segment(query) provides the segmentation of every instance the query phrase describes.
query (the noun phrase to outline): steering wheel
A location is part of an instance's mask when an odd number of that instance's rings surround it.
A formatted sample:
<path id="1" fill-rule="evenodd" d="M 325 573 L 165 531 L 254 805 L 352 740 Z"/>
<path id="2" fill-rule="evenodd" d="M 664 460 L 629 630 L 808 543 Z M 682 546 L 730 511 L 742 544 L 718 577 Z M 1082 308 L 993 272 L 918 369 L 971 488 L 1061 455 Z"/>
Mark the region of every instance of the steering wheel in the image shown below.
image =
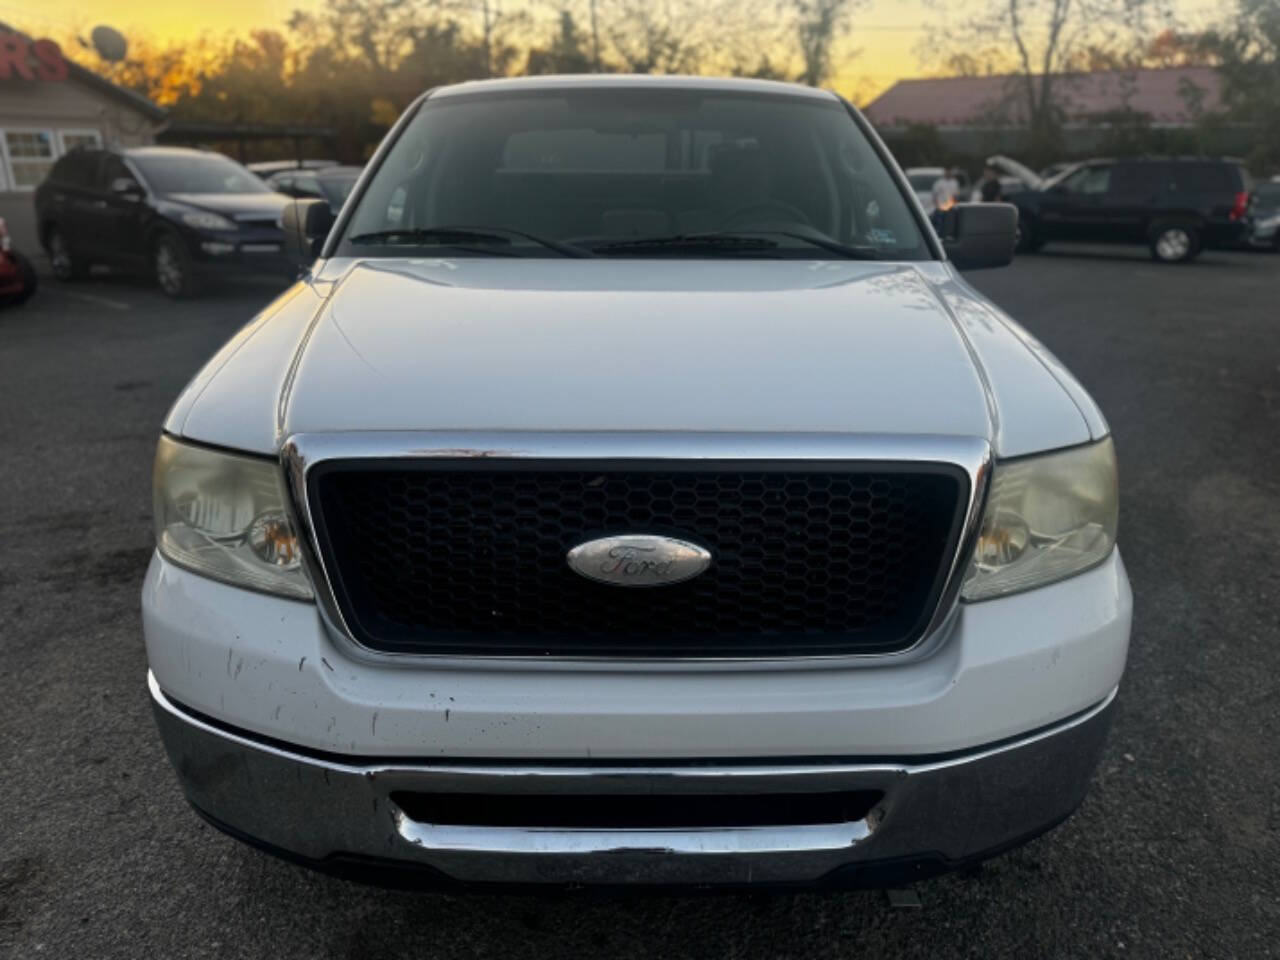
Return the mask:
<path id="1" fill-rule="evenodd" d="M 761 225 L 764 220 L 777 221 L 777 217 L 765 217 L 763 213 L 783 214 L 784 220 L 812 227 L 812 220 L 798 208 L 781 200 L 771 199 L 738 208 L 731 212 L 720 227 L 726 230 L 746 228 L 755 225 Z"/>

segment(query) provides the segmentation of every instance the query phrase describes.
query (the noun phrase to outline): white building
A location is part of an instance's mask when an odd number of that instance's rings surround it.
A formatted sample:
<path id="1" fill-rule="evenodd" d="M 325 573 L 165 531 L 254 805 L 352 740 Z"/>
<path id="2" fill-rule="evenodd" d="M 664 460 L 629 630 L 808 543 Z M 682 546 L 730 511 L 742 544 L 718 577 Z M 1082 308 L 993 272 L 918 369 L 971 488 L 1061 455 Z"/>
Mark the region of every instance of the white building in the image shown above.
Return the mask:
<path id="1" fill-rule="evenodd" d="M 133 146 L 152 143 L 166 121 L 166 112 L 152 102 L 66 59 L 53 41 L 34 39 L 0 22 L 0 215 L 6 222 L 16 247 L 32 255 L 37 252 L 33 192 L 58 157 L 80 144 Z"/>

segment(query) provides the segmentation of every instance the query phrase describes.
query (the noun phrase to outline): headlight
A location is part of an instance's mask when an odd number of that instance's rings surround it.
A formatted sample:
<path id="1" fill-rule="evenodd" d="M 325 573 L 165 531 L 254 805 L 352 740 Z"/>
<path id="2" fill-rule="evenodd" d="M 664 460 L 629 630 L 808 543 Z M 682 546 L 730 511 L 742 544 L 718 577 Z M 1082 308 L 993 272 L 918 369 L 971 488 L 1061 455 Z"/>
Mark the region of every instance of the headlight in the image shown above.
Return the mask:
<path id="1" fill-rule="evenodd" d="M 1090 568 L 1107 557 L 1115 542 L 1118 508 L 1117 477 L 1113 442 L 1109 439 L 1065 451 L 996 464 L 979 537 L 962 591 L 964 600 L 975 601 L 1000 596 L 1048 584 Z"/>
<path id="2" fill-rule="evenodd" d="M 200 229 L 211 230 L 228 231 L 237 229 L 235 223 L 227 218 L 212 212 L 201 211 L 183 213 L 180 218 L 188 225 Z"/>
<path id="3" fill-rule="evenodd" d="M 229 583 L 300 599 L 312 597 L 311 587 L 302 566 L 298 540 L 288 518 L 279 466 L 270 461 L 193 446 L 163 436 L 159 442 L 154 471 L 154 506 L 157 541 L 162 554 L 180 566 Z"/>

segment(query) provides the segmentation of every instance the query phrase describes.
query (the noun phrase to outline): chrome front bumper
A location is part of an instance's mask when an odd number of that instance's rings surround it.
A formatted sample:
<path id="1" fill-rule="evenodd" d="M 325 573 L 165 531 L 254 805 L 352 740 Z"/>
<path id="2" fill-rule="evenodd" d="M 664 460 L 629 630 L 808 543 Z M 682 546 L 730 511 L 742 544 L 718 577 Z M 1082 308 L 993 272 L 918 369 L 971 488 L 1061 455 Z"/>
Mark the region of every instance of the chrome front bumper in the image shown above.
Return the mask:
<path id="1" fill-rule="evenodd" d="M 190 802 L 205 818 L 236 837 L 312 867 L 369 878 L 410 873 L 430 881 L 511 884 L 901 884 L 984 858 L 1037 835 L 1067 817 L 1081 802 L 1103 746 L 1115 693 L 1073 718 L 1016 740 L 926 762 L 791 762 L 601 765 L 390 762 L 301 753 L 212 724 L 170 700 L 148 674 L 155 715 L 168 753 Z M 410 818 L 392 794 L 647 795 L 813 794 L 872 790 L 881 797 L 863 818 L 847 823 L 668 829 L 565 828 L 433 824 Z"/>

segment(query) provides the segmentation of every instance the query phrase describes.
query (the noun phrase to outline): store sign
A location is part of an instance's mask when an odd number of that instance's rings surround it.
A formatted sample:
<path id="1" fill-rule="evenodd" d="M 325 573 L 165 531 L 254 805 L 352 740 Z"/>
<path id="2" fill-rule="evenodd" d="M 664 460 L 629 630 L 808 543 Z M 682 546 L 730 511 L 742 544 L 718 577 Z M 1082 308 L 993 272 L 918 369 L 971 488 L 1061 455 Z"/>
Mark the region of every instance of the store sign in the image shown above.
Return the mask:
<path id="1" fill-rule="evenodd" d="M 65 80 L 68 74 L 68 64 L 57 43 L 49 39 L 31 40 L 17 34 L 0 32 L 0 80 L 23 79 L 44 82 L 57 82 Z"/>

